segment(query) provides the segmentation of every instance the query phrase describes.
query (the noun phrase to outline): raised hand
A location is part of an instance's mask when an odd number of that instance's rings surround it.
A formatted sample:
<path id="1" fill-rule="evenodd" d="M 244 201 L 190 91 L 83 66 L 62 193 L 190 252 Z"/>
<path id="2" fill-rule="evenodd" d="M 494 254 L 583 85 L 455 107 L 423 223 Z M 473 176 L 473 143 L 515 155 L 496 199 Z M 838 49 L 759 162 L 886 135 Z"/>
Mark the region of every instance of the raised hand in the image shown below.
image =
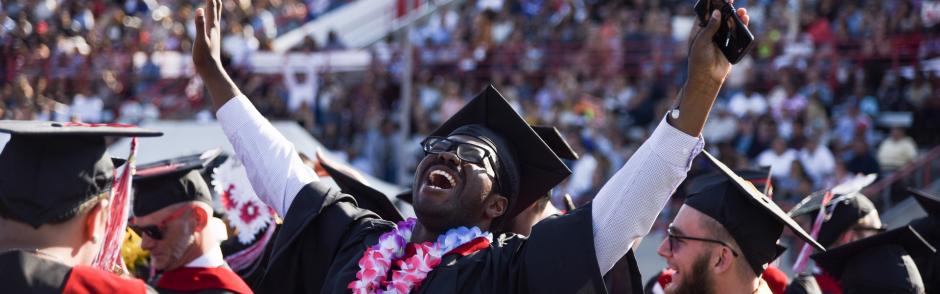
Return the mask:
<path id="1" fill-rule="evenodd" d="M 714 10 L 711 15 L 705 28 L 694 26 L 692 32 L 692 41 L 689 54 L 689 79 L 708 79 L 712 82 L 721 84 L 730 72 L 731 68 L 731 64 L 712 40 L 720 25 L 721 14 L 718 10 Z M 749 18 L 744 8 L 739 8 L 735 11 L 746 26 L 749 22 Z M 727 21 L 731 22 L 730 17 Z M 729 23 L 725 25 L 733 25 Z"/>
<path id="2" fill-rule="evenodd" d="M 221 63 L 221 27 L 220 23 L 222 10 L 221 0 L 206 0 L 206 8 L 197 8 L 195 17 L 196 35 L 193 46 L 192 57 L 196 71 L 203 80 L 216 109 L 222 106 L 230 99 L 240 95 L 240 91 L 225 71 Z"/>
<path id="3" fill-rule="evenodd" d="M 201 76 L 205 76 L 208 71 L 213 70 L 217 67 L 221 67 L 220 23 L 221 15 L 221 0 L 206 0 L 206 7 L 196 9 L 195 16 L 196 36 L 194 42 L 192 53 L 192 58 L 197 71 Z"/>
<path id="4" fill-rule="evenodd" d="M 711 15 L 706 26 L 702 29 L 695 23 L 691 32 L 692 40 L 689 52 L 688 80 L 678 96 L 679 110 L 677 119 L 671 116 L 669 122 L 676 128 L 691 136 L 699 136 L 703 128 L 709 112 L 726 77 L 730 72 L 732 66 L 712 40 L 719 27 L 721 18 L 719 11 L 715 10 Z M 749 18 L 744 8 L 740 8 L 735 11 L 746 26 L 749 22 Z"/>

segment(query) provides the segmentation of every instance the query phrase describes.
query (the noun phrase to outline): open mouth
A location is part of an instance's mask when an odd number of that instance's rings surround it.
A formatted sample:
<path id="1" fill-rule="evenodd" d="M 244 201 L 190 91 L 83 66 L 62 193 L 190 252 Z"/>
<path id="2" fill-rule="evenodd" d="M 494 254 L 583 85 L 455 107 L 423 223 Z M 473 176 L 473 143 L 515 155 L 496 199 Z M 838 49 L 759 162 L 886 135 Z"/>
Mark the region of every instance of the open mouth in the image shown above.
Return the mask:
<path id="1" fill-rule="evenodd" d="M 428 174 L 426 179 L 426 183 L 429 188 L 440 190 L 448 190 L 454 188 L 456 184 L 455 176 L 448 171 L 438 168 L 433 168 Z"/>

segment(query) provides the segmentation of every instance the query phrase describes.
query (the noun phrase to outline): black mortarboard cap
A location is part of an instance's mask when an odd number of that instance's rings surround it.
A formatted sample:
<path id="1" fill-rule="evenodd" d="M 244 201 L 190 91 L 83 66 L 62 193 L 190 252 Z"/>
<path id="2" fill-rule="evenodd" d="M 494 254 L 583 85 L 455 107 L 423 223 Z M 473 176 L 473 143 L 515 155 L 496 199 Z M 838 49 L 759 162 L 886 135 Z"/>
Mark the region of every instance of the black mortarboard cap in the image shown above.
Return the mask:
<path id="1" fill-rule="evenodd" d="M 908 225 L 890 231 L 852 242 L 812 256 L 816 263 L 839 281 L 843 291 L 849 293 L 924 293 L 924 287 L 922 279 L 911 257 L 927 256 L 935 254 L 936 250 L 914 229 Z"/>
<path id="2" fill-rule="evenodd" d="M 503 216 L 504 219 L 512 218 L 540 198 L 545 196 L 549 190 L 569 176 L 571 172 L 553 151 L 512 107 L 493 86 L 489 86 L 479 94 L 430 135 L 445 137 L 458 134 L 475 136 L 489 142 L 496 150 L 498 161 L 497 175 L 500 186 L 499 192 L 510 200 L 508 213 Z"/>
<path id="3" fill-rule="evenodd" d="M 926 193 L 924 191 L 912 188 L 906 189 L 912 194 L 918 203 L 927 214 L 932 217 L 940 217 L 940 197 Z"/>
<path id="4" fill-rule="evenodd" d="M 841 195 L 834 195 L 834 198 L 825 206 L 831 211 L 831 215 L 826 219 L 820 227 L 819 233 L 817 237 L 817 241 L 824 246 L 828 247 L 835 243 L 843 233 L 847 231 L 861 219 L 876 209 L 874 205 L 869 198 L 859 192 L 850 192 L 852 193 Z M 815 217 L 818 212 L 826 192 L 826 189 L 812 194 L 793 207 L 788 214 L 792 217 L 806 215 L 812 218 L 811 221 L 815 221 Z"/>
<path id="5" fill-rule="evenodd" d="M 388 221 L 399 222 L 405 219 L 387 196 L 381 192 L 369 186 L 345 171 L 336 167 L 339 164 L 329 160 L 322 156 L 318 156 L 319 163 L 326 171 L 334 181 L 340 188 L 342 192 L 353 196 L 356 200 L 358 206 L 376 213 L 383 219 Z"/>
<path id="6" fill-rule="evenodd" d="M 211 162 L 221 153 L 219 149 L 213 149 L 202 153 L 174 158 L 141 165 L 137 170 L 134 179 L 134 197 L 133 210 L 135 216 L 144 216 L 174 204 L 178 203 L 196 201 L 212 205 L 212 197 L 207 184 L 202 175 L 203 170 L 207 164 Z"/>
<path id="7" fill-rule="evenodd" d="M 738 244 L 748 263 L 758 276 L 763 272 L 767 264 L 775 259 L 785 249 L 776 244 L 785 226 L 790 228 L 796 235 L 821 251 L 826 250 L 820 245 L 768 197 L 759 191 L 751 184 L 734 173 L 730 169 L 707 152 L 703 151 L 705 157 L 726 176 L 726 180 L 711 185 L 688 197 L 685 204 L 709 216 L 717 221 L 728 231 Z"/>
<path id="8" fill-rule="evenodd" d="M 559 158 L 571 160 L 577 160 L 580 156 L 571 147 L 560 132 L 553 126 L 532 126 L 533 129 L 537 134 L 551 149 Z"/>
<path id="9" fill-rule="evenodd" d="M 751 169 L 736 170 L 735 173 L 742 178 L 754 184 L 758 191 L 765 191 L 768 184 L 771 178 L 769 167 L 757 170 Z M 688 185 L 687 190 L 689 194 L 694 194 L 699 192 L 704 188 L 726 180 L 727 178 L 722 172 L 718 171 L 692 178 Z"/>
<path id="10" fill-rule="evenodd" d="M 27 121 L 0 121 L 0 132 L 9 133 L 11 137 L 0 154 L 0 215 L 10 219 L 24 222 L 36 228 L 50 221 L 66 215 L 93 197 L 109 191 L 113 181 L 115 164 L 124 161 L 115 161 L 108 155 L 105 137 L 161 136 L 162 132 L 124 125 L 94 125 L 74 123 Z"/>

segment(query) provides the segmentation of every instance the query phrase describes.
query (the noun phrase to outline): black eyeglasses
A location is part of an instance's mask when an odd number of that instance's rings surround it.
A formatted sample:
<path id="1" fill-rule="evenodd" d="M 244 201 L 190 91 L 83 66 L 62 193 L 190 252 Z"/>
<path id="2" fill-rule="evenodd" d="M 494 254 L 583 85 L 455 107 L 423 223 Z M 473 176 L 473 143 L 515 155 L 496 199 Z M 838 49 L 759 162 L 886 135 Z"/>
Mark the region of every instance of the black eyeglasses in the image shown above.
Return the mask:
<path id="1" fill-rule="evenodd" d="M 455 141 L 444 137 L 431 136 L 424 139 L 421 143 L 423 151 L 427 154 L 437 154 L 454 150 L 457 157 L 462 161 L 472 163 L 485 168 L 485 162 L 488 161 L 493 170 L 487 169 L 486 173 L 493 178 L 494 182 L 498 182 L 496 174 L 497 166 L 492 158 L 490 150 L 478 145 L 466 142 Z M 493 186 L 498 187 L 498 184 Z"/>
<path id="2" fill-rule="evenodd" d="M 149 225 L 143 226 L 131 225 L 127 226 L 132 229 L 136 234 L 143 236 L 145 235 L 155 240 L 163 240 L 164 236 L 164 232 L 167 223 L 177 218 L 187 211 L 187 207 L 181 207 L 175 211 L 169 216 L 165 218 L 157 225 Z"/>
<path id="3" fill-rule="evenodd" d="M 456 154 L 460 160 L 480 165 L 483 165 L 485 160 L 491 155 L 490 151 L 481 146 L 465 142 L 454 141 L 447 138 L 433 136 L 425 138 L 421 143 L 423 150 L 426 154 L 438 154 L 456 149 Z"/>
<path id="4" fill-rule="evenodd" d="M 697 241 L 719 244 L 728 248 L 732 253 L 734 257 L 738 257 L 738 253 L 728 244 L 722 241 L 718 240 L 694 237 L 682 236 L 675 234 L 674 229 L 671 227 L 667 229 L 667 237 L 669 241 L 670 251 L 671 253 L 678 245 L 678 241 L 690 240 Z"/>

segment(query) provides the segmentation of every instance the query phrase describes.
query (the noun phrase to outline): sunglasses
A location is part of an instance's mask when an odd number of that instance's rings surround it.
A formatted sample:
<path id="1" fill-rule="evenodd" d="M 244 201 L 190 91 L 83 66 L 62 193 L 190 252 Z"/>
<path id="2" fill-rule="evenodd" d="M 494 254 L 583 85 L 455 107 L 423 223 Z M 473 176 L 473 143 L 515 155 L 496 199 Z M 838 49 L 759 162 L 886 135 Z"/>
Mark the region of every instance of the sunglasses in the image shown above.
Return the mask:
<path id="1" fill-rule="evenodd" d="M 738 257 L 738 253 L 728 244 L 720 240 L 701 238 L 685 236 L 677 235 L 672 227 L 667 229 L 667 236 L 669 243 L 670 248 L 669 249 L 671 253 L 678 248 L 679 242 L 688 240 L 704 242 L 719 244 L 728 248 L 732 253 L 734 257 Z"/>
<path id="2" fill-rule="evenodd" d="M 172 214 L 161 220 L 159 224 L 153 225 L 140 226 L 134 225 L 128 225 L 132 230 L 139 235 L 143 236 L 145 235 L 155 240 L 163 240 L 165 236 L 164 233 L 167 223 L 180 217 L 184 213 L 188 211 L 189 207 L 181 207 L 173 212 Z"/>

